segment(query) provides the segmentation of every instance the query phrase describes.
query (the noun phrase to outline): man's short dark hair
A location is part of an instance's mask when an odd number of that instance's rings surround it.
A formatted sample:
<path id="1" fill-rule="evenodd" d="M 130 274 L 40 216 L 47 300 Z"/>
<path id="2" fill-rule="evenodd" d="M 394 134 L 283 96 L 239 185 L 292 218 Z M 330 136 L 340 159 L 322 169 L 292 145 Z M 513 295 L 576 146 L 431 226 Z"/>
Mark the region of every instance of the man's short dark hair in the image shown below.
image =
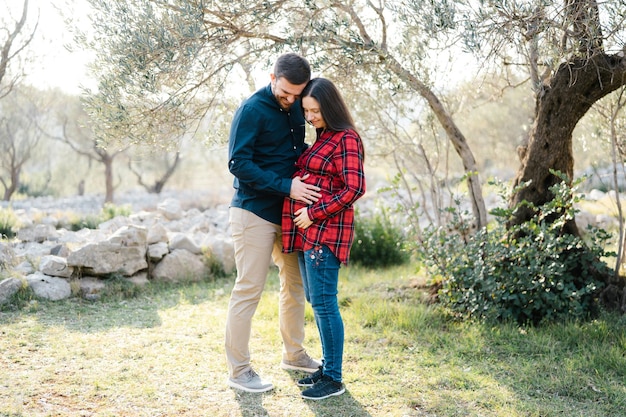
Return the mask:
<path id="1" fill-rule="evenodd" d="M 311 70 L 309 62 L 303 57 L 295 53 L 287 53 L 280 56 L 277 60 L 274 67 L 274 74 L 277 79 L 283 77 L 290 83 L 296 85 L 306 84 L 310 79 L 311 75 Z"/>

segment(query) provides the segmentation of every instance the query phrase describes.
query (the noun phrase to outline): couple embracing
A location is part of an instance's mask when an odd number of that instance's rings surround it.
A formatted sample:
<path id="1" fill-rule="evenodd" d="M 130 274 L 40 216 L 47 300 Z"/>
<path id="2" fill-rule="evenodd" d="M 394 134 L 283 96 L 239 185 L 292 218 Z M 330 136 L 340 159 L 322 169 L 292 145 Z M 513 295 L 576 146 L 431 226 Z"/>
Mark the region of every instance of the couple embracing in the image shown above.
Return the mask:
<path id="1" fill-rule="evenodd" d="M 365 179 L 363 170 L 364 150 L 350 113 L 335 85 L 326 78 L 311 78 L 310 65 L 305 58 L 293 53 L 279 56 L 270 77 L 270 83 L 245 100 L 235 113 L 229 137 L 229 170 L 234 176 L 235 191 L 229 210 L 229 219 L 235 252 L 237 276 L 230 298 L 225 335 L 225 348 L 229 371 L 228 386 L 248 392 L 264 392 L 272 389 L 273 385 L 259 376 L 251 367 L 249 345 L 252 318 L 262 294 L 271 260 L 278 266 L 280 281 L 279 306 L 279 325 L 283 343 L 281 369 L 307 371 L 307 376 L 298 381 L 298 385 L 307 388 L 301 393 L 304 399 L 318 400 L 342 394 L 345 390 L 342 380 L 342 363 L 344 340 L 344 328 L 337 301 L 339 267 L 347 263 L 354 234 L 354 202 L 365 193 Z M 303 347 L 305 300 L 311 303 L 320 337 L 323 357 L 321 362 L 311 358 Z M 306 120 L 316 129 L 316 141 L 310 147 L 304 142 Z"/>

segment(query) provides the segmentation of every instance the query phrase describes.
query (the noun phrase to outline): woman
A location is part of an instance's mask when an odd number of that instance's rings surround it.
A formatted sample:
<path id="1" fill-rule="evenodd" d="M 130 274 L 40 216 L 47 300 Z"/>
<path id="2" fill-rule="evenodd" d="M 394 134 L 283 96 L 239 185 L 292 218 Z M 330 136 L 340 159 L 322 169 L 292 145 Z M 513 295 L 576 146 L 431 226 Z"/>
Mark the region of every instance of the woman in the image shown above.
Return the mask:
<path id="1" fill-rule="evenodd" d="M 306 299 L 311 303 L 321 340 L 323 358 L 323 364 L 318 371 L 299 381 L 297 385 L 309 387 L 301 393 L 304 398 L 318 400 L 342 394 L 345 390 L 342 380 L 342 360 L 344 340 L 344 328 L 337 301 L 339 267 L 341 263 L 347 264 L 354 235 L 354 202 L 365 193 L 365 179 L 363 169 L 364 152 L 362 142 L 354 126 L 353 120 L 338 90 L 332 82 L 323 78 L 315 78 L 310 81 L 301 94 L 301 103 L 306 121 L 316 128 L 317 137 L 315 143 L 300 156 L 296 164 L 298 170 L 295 175 L 305 179 L 306 183 L 318 186 L 322 195 L 317 202 L 307 205 L 289 198 L 285 199 L 282 223 L 284 252 L 297 251 Z"/>

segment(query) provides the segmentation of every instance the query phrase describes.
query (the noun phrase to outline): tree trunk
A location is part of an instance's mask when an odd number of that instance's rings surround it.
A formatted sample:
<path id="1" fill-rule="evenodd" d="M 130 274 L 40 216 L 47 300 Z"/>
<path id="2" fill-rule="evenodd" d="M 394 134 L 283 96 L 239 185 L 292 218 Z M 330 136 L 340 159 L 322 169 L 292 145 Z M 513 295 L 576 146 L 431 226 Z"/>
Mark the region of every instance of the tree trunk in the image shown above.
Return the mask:
<path id="1" fill-rule="evenodd" d="M 446 133 L 448 138 L 453 145 L 463 164 L 473 213 L 477 230 L 487 226 L 487 212 L 482 192 L 482 187 L 478 175 L 478 168 L 473 154 L 464 136 L 447 111 L 439 99 L 428 86 L 423 83 L 408 71 L 403 68 L 401 64 L 390 56 L 386 55 L 385 61 L 388 68 L 424 98 L 435 115 Z"/>
<path id="2" fill-rule="evenodd" d="M 535 121 L 529 136 L 528 144 L 520 150 L 521 165 L 514 182 L 514 187 L 531 180 L 531 183 L 514 194 L 510 206 L 514 206 L 523 201 L 531 202 L 538 206 L 550 201 L 553 197 L 549 191 L 550 187 L 561 180 L 557 177 L 551 174 L 550 170 L 560 171 L 573 180 L 574 160 L 572 146 L 572 133 L 577 123 L 595 102 L 626 84 L 626 59 L 616 55 L 599 54 L 587 60 L 575 60 L 561 65 L 551 80 L 550 85 L 546 85 L 540 92 L 537 99 Z M 522 208 L 515 213 L 513 224 L 520 224 L 532 218 L 535 213 L 529 208 Z M 566 231 L 574 234 L 578 234 L 575 222 L 571 221 Z"/>
<path id="3" fill-rule="evenodd" d="M 5 191 L 3 199 L 5 201 L 10 201 L 13 195 L 18 188 L 20 184 L 21 164 L 16 167 L 16 166 L 12 164 L 10 175 L 10 183 L 5 187 Z"/>
<path id="4" fill-rule="evenodd" d="M 511 199 L 511 208 L 524 201 L 531 202 L 538 207 L 554 198 L 549 189 L 561 179 L 549 172 L 555 169 L 567 175 L 571 182 L 573 178 L 574 160 L 572 146 L 572 133 L 577 123 L 595 102 L 626 84 L 626 59 L 617 55 L 599 54 L 587 60 L 578 60 L 562 64 L 552 78 L 551 83 L 540 92 L 537 99 L 535 122 L 531 131 L 527 146 L 522 148 L 520 152 L 521 165 L 514 182 L 514 187 L 530 180 L 529 185 L 519 190 Z M 594 277 L 607 285 L 599 295 L 603 304 L 608 308 L 626 312 L 626 292 L 624 288 L 624 280 L 615 280 L 613 275 L 599 275 Z M 520 224 L 532 218 L 536 213 L 530 208 L 523 206 L 516 211 L 511 224 Z M 564 232 L 579 235 L 574 218 L 566 226 Z M 581 277 L 588 280 L 593 277 Z"/>
<path id="5" fill-rule="evenodd" d="M 113 158 L 108 156 L 102 159 L 105 166 L 105 193 L 106 191 L 105 199 L 105 203 L 112 203 L 114 194 L 113 175 Z"/>

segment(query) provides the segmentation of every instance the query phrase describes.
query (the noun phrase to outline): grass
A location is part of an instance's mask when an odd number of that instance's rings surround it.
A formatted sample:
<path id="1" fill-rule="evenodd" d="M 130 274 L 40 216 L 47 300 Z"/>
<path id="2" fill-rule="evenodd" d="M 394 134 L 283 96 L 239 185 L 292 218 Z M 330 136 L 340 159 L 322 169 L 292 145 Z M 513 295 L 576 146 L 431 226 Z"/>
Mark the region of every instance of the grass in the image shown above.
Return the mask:
<path id="1" fill-rule="evenodd" d="M 522 328 L 506 324 L 495 326 L 450 321 L 442 310 L 427 304 L 411 265 L 380 271 L 353 267 L 341 269 L 340 298 L 346 330 L 344 358 L 344 379 L 347 389 L 345 395 L 318 402 L 302 400 L 295 382 L 303 374 L 280 370 L 281 346 L 277 322 L 277 277 L 272 273 L 253 323 L 251 346 L 255 370 L 274 381 L 275 390 L 262 394 L 241 393 L 227 387 L 223 340 L 226 311 L 233 277 L 183 286 L 163 285 L 141 291 L 135 298 L 126 299 L 112 295 L 93 303 L 74 299 L 61 302 L 34 302 L 19 311 L 0 312 L 0 416 L 151 416 L 318 416 L 398 416 L 615 417 L 624 415 L 626 408 L 626 318 L 606 314 L 592 322 L 554 325 L 538 328 Z M 307 347 L 311 355 L 320 357 L 320 348 L 310 306 L 307 306 Z"/>

